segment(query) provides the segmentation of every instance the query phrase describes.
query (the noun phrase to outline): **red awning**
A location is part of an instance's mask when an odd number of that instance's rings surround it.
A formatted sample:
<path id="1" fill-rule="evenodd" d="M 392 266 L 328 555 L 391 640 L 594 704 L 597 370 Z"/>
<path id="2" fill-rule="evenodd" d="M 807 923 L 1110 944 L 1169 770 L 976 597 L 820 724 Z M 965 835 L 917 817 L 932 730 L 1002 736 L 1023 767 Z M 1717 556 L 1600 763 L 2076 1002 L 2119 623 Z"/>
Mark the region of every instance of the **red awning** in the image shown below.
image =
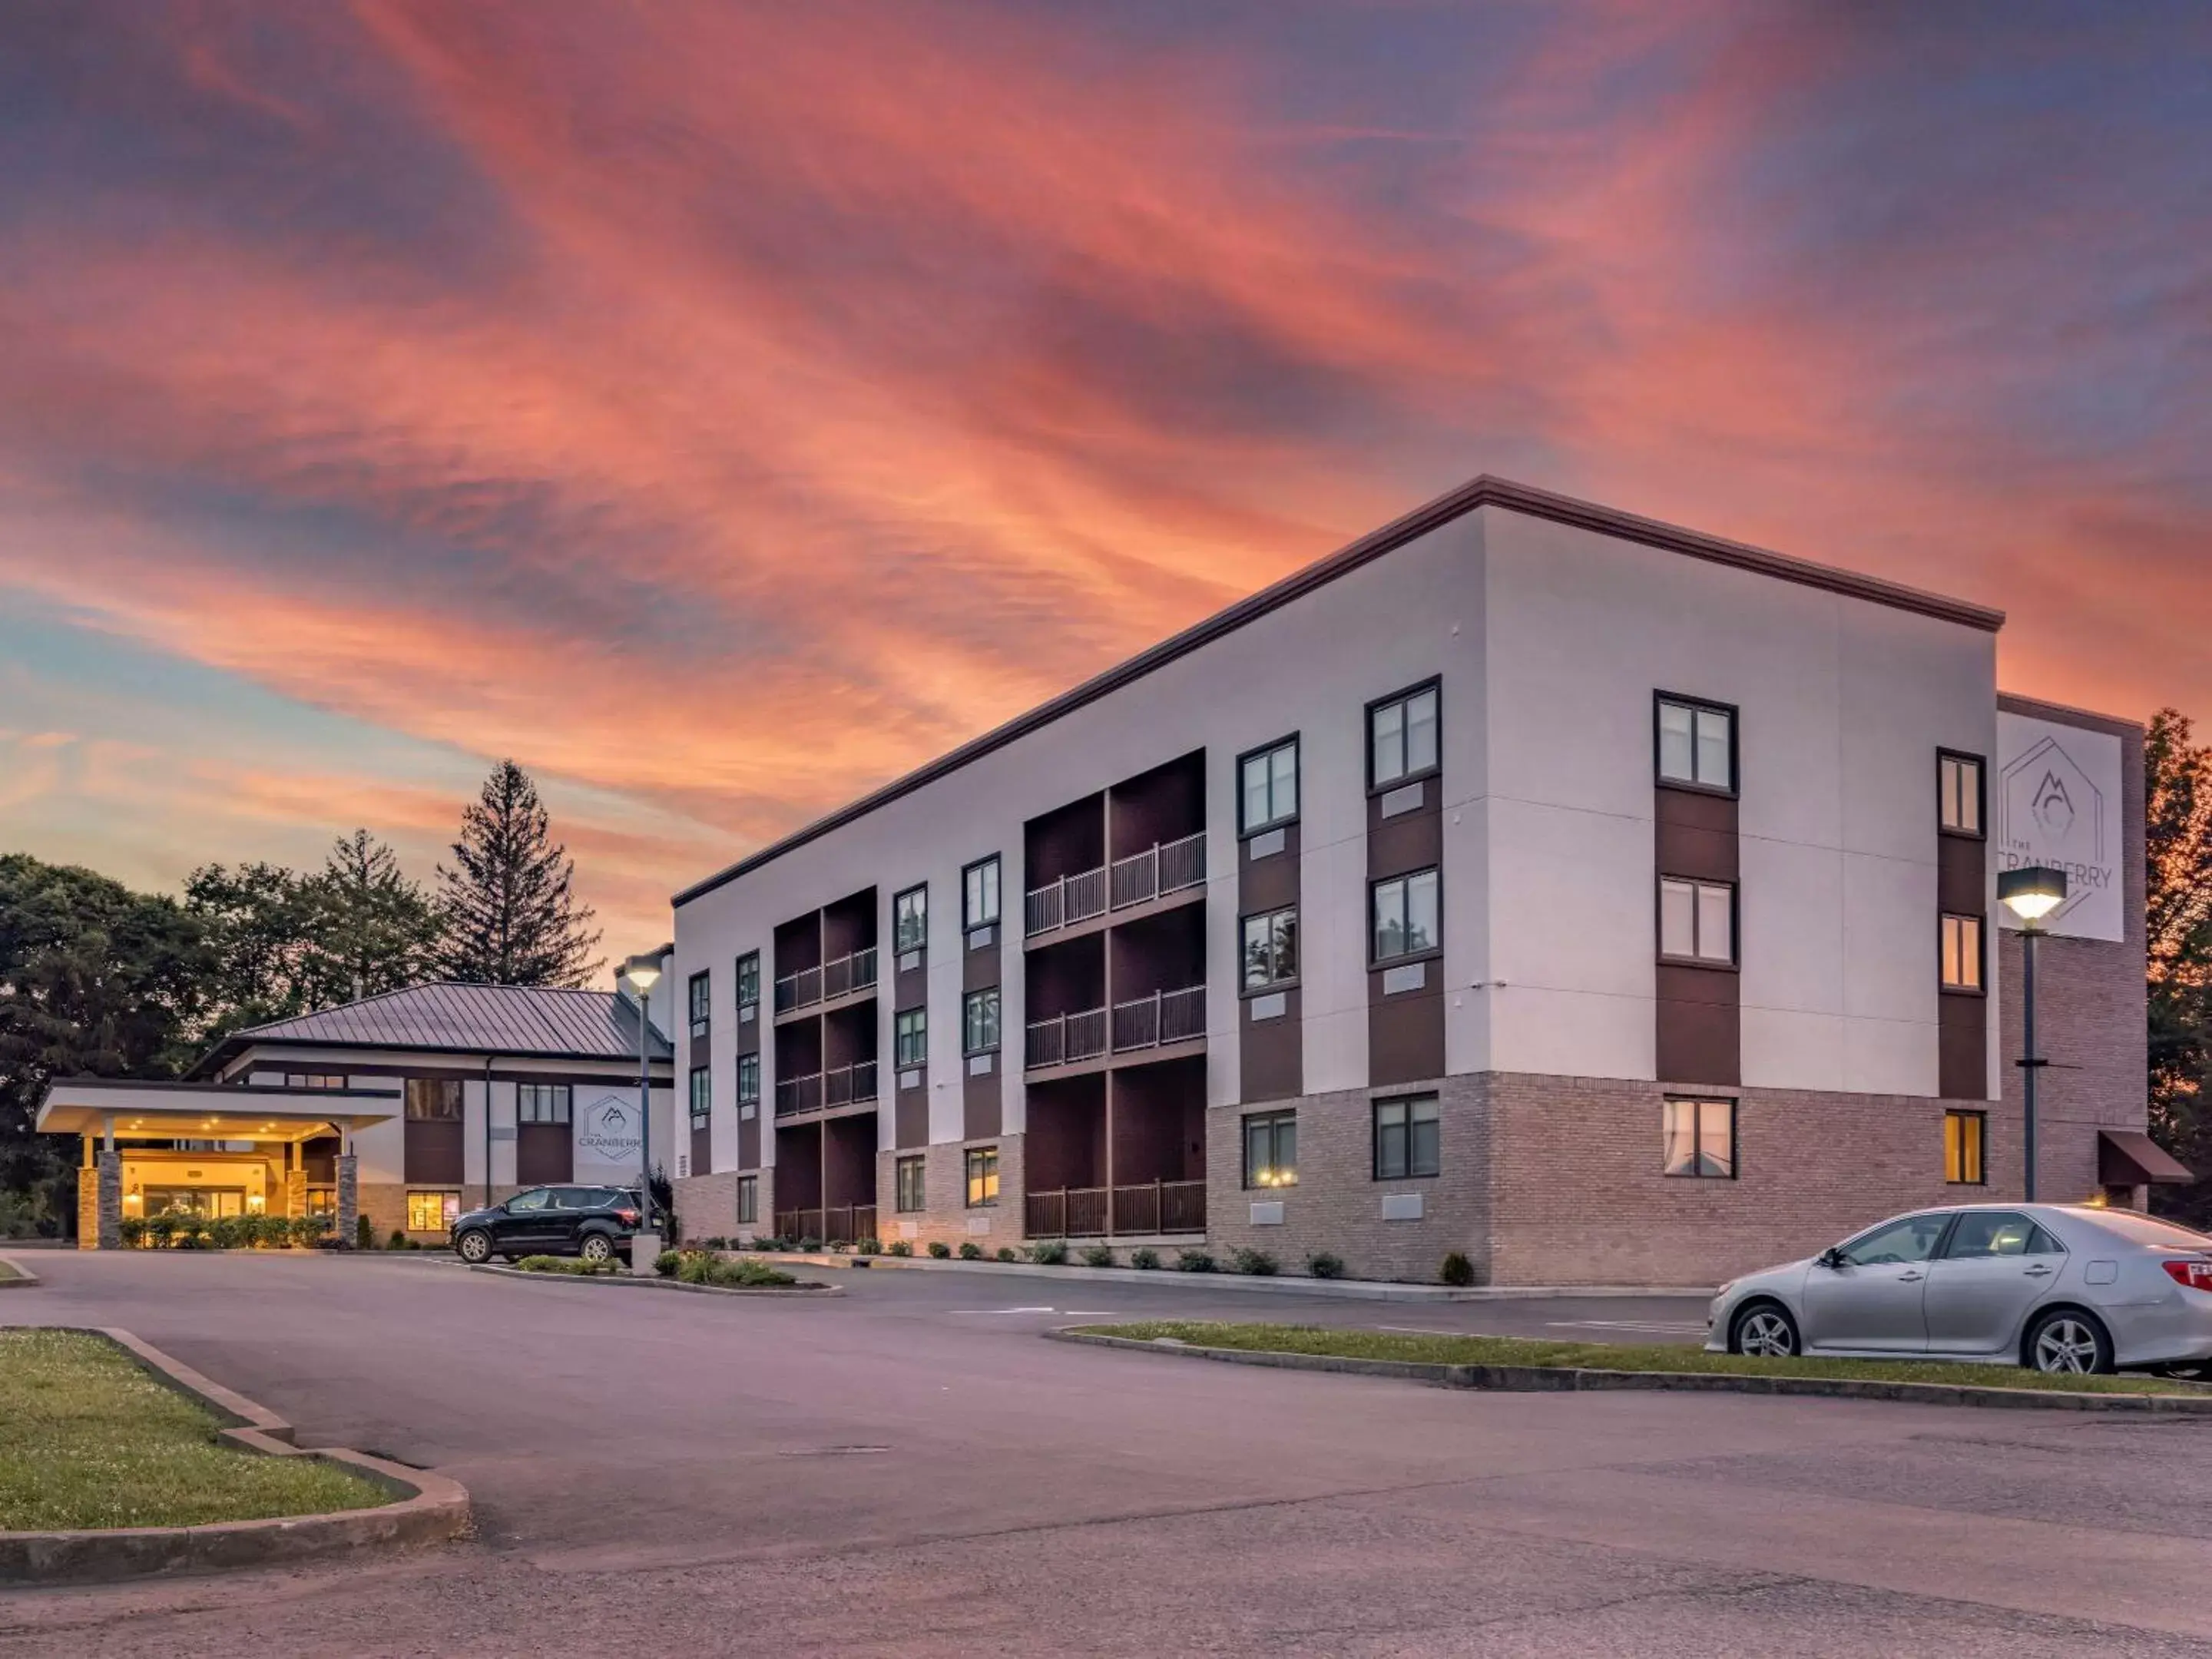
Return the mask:
<path id="1" fill-rule="evenodd" d="M 2195 1179 L 2193 1173 L 2156 1145 L 2146 1133 L 2109 1129 L 2099 1131 L 2099 1182 L 2105 1186 L 2188 1183 Z"/>

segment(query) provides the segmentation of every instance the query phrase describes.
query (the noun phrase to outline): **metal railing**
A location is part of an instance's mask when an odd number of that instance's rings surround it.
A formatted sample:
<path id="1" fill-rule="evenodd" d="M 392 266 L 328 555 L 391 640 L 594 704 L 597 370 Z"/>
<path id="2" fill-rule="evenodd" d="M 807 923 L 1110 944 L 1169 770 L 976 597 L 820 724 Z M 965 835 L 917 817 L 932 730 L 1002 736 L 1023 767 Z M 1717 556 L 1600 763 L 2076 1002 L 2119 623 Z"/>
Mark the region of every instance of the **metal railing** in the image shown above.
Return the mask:
<path id="1" fill-rule="evenodd" d="M 1112 1012 L 1111 1046 L 1116 1053 L 1178 1042 L 1206 1034 L 1206 988 L 1202 984 L 1172 991 L 1159 991 L 1144 998 L 1115 1005 Z"/>
<path id="2" fill-rule="evenodd" d="M 1158 843 L 1146 851 L 1116 861 L 1110 867 L 1110 906 L 1117 910 L 1203 884 L 1206 879 L 1205 834 L 1201 832 L 1171 842 Z"/>
<path id="3" fill-rule="evenodd" d="M 1105 1054 L 1108 1042 L 1108 1012 L 1103 1006 L 1066 1014 L 1028 1024 L 1026 1032 L 1025 1066 L 1031 1069 L 1073 1063 Z"/>
<path id="4" fill-rule="evenodd" d="M 870 945 L 817 967 L 801 969 L 777 979 L 774 986 L 775 1005 L 777 1013 L 792 1012 L 874 986 L 877 979 L 877 948 Z"/>
<path id="5" fill-rule="evenodd" d="M 1025 902 L 1025 927 L 1029 936 L 1048 932 L 1104 914 L 1108 908 L 1108 870 L 1103 866 L 1058 878 L 1054 883 L 1027 892 Z"/>
<path id="6" fill-rule="evenodd" d="M 845 1206 L 776 1211 L 775 1217 L 777 1237 L 792 1243 L 811 1238 L 824 1244 L 849 1243 L 876 1237 L 876 1206 Z"/>
<path id="7" fill-rule="evenodd" d="M 825 1108 L 832 1108 L 876 1099 L 878 1090 L 878 1061 L 872 1060 L 777 1081 L 775 1115 L 780 1117 Z"/>
<path id="8" fill-rule="evenodd" d="M 1024 1200 L 1024 1237 L 1042 1238 L 1202 1233 L 1206 1227 L 1206 1182 L 1157 1181 L 1149 1183 L 1107 1188 L 1102 1187 L 1030 1193 Z"/>

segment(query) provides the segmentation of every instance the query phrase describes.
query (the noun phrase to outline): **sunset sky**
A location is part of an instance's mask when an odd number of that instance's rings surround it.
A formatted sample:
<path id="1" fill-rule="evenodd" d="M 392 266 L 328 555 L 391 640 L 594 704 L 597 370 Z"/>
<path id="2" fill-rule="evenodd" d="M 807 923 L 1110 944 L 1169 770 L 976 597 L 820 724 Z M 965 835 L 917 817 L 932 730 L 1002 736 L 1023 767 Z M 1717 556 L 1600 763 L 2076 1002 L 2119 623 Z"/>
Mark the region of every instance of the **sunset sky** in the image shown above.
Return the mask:
<path id="1" fill-rule="evenodd" d="M 2212 718 L 2212 5 L 1511 4 L 1179 0 L 237 4 L 10 0 L 0 5 L 0 844 L 163 887 L 205 859 L 317 861 L 334 834 L 366 823 L 426 878 L 489 764 L 510 754 L 538 776 L 617 951 L 665 938 L 673 889 L 1474 474 L 1489 471 L 2002 607 L 2007 687 L 2141 718 L 2165 702 Z"/>

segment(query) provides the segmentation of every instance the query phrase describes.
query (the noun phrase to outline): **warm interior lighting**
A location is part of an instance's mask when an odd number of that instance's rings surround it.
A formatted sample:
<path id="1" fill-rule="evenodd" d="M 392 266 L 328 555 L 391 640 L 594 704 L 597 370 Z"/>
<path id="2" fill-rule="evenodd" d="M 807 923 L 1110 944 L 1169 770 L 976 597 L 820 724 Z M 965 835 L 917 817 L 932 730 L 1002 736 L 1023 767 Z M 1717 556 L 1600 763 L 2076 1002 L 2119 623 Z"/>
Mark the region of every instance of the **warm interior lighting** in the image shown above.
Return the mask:
<path id="1" fill-rule="evenodd" d="M 2068 895 L 2068 881 L 2064 872 L 2039 866 L 2000 872 L 1998 882 L 1998 898 L 2024 922 L 2036 922 L 2063 903 Z"/>

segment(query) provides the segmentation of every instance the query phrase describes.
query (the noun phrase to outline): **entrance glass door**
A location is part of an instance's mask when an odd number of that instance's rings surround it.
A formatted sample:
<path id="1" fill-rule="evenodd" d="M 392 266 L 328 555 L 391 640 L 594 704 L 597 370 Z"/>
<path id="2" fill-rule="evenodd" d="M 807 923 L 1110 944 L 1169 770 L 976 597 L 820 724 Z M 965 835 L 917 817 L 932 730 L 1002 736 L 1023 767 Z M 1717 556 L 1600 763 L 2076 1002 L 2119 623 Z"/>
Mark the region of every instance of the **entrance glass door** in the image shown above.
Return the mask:
<path id="1" fill-rule="evenodd" d="M 149 1187 L 143 1190 L 143 1212 L 149 1216 L 164 1213 L 190 1213 L 210 1218 L 243 1215 L 246 1206 L 244 1188 Z"/>

